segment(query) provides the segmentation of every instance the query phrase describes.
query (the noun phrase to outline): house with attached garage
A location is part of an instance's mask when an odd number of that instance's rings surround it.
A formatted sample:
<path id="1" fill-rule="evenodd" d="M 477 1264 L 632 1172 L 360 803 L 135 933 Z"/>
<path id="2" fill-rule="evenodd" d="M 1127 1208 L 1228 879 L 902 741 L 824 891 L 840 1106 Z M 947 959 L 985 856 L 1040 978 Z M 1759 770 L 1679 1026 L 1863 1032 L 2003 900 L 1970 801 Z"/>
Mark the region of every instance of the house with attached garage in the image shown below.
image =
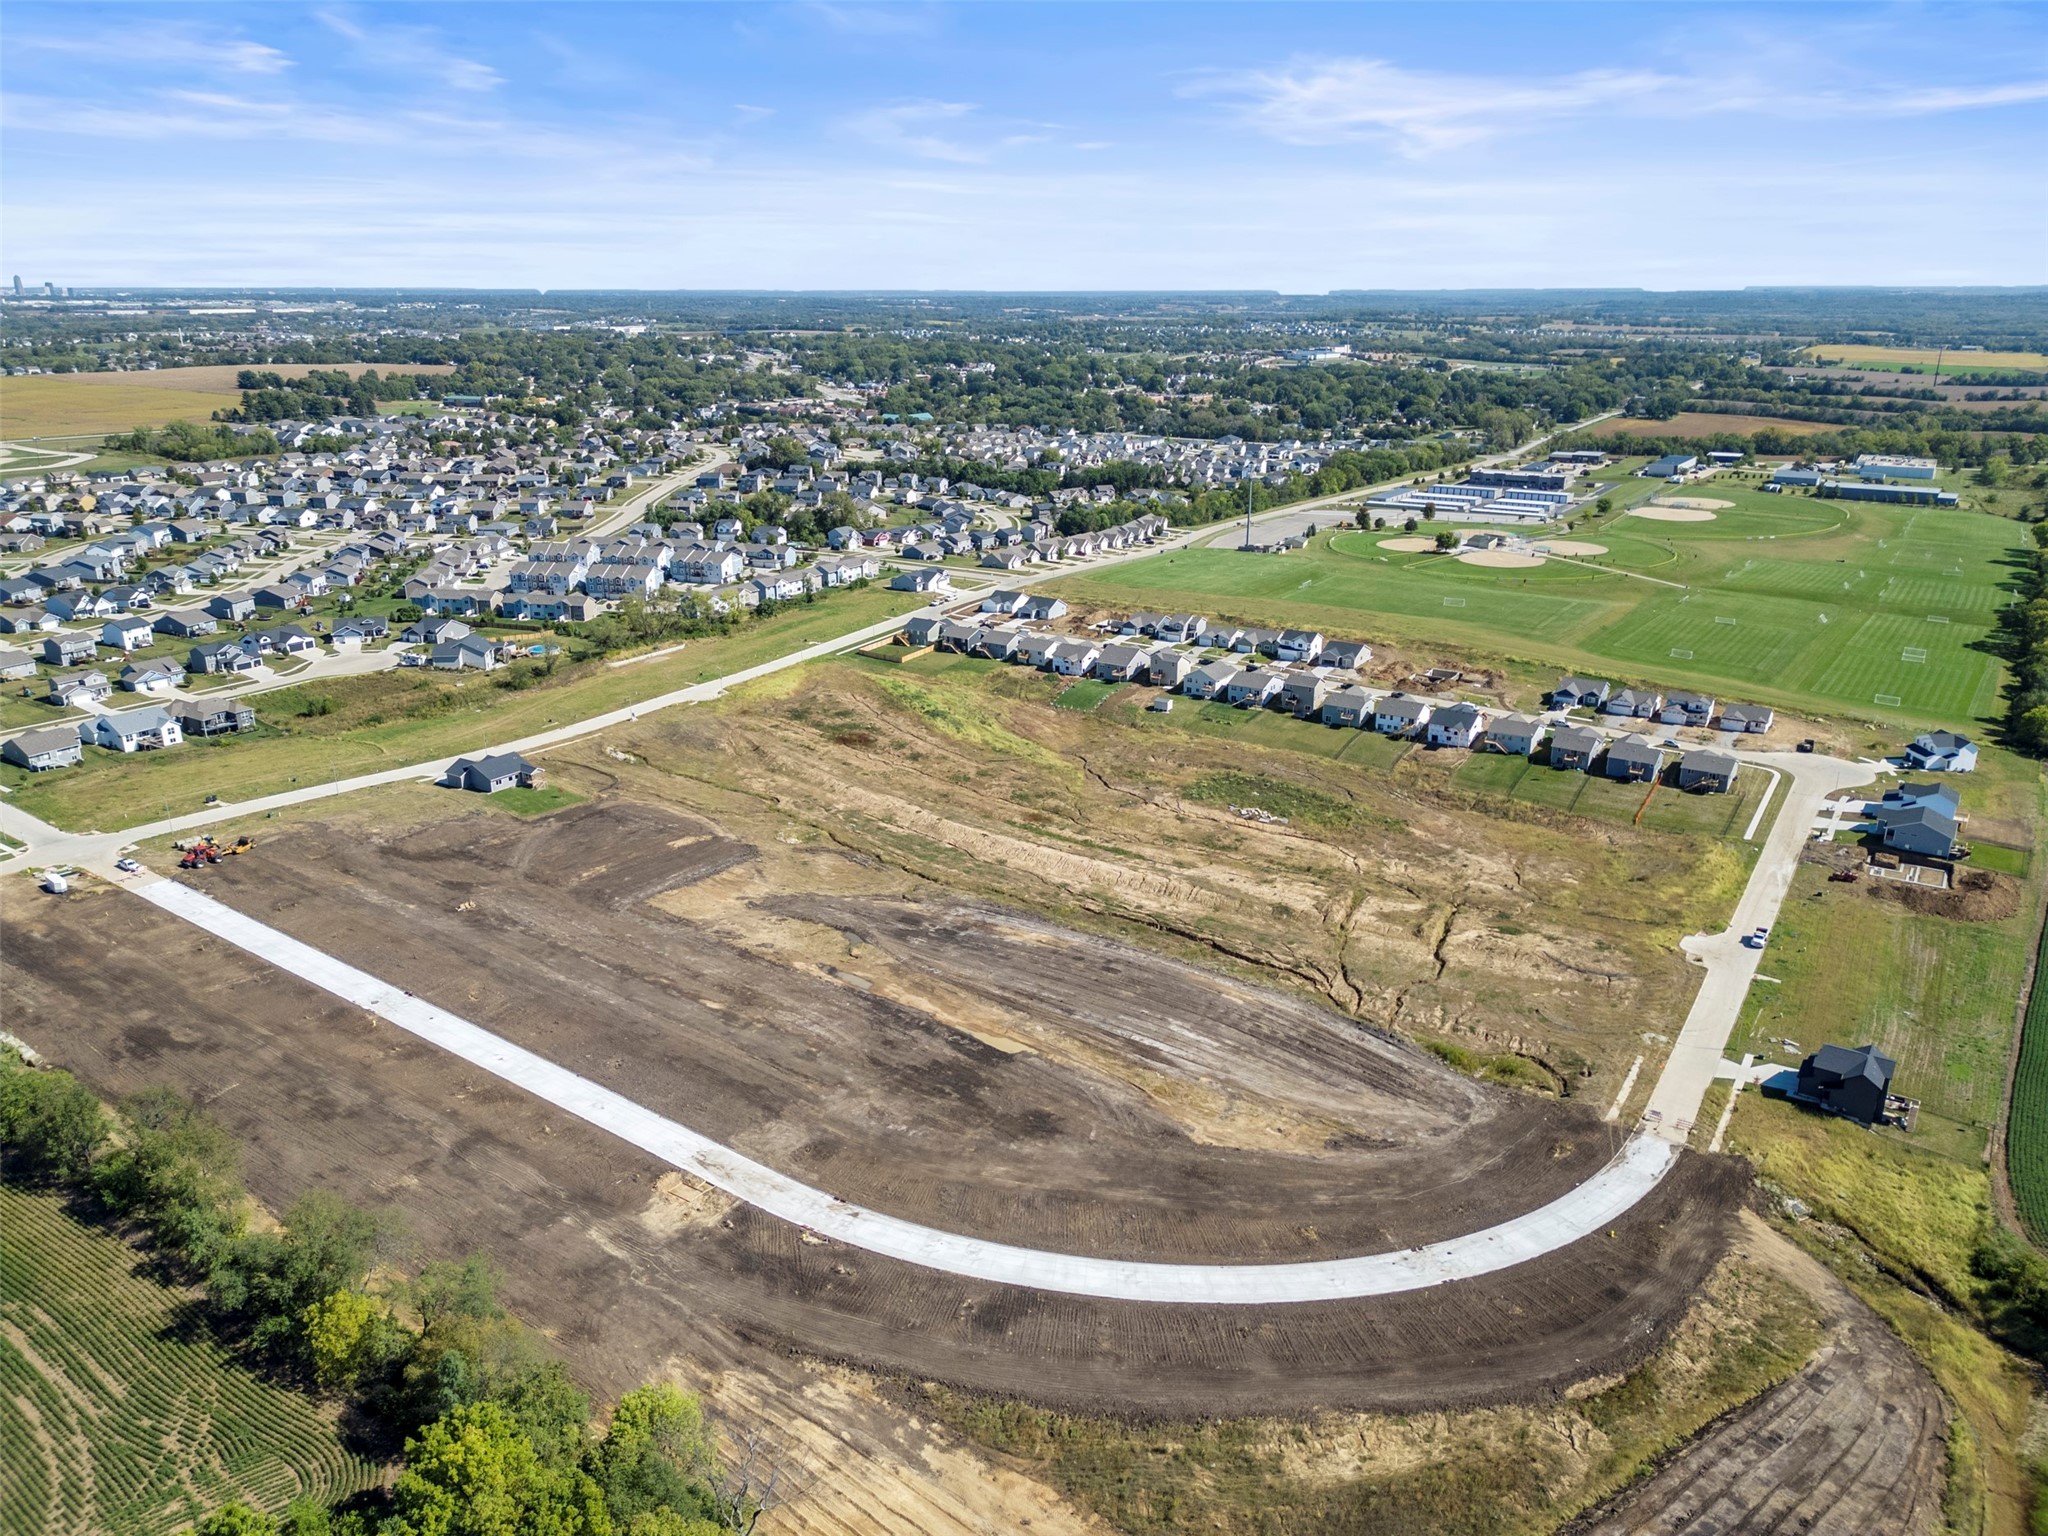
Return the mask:
<path id="1" fill-rule="evenodd" d="M 1054 648 L 1061 643 L 1061 636 L 1046 632 L 1025 632 L 1010 659 L 1019 664 L 1035 669 L 1049 668 L 1051 654 Z"/>
<path id="2" fill-rule="evenodd" d="M 1551 692 L 1548 701 L 1550 707 L 1556 709 L 1589 708 L 1598 710 L 1605 705 L 1612 691 L 1612 685 L 1605 681 L 1565 676 Z"/>
<path id="3" fill-rule="evenodd" d="M 987 596 L 979 603 L 979 611 L 986 614 L 1015 615 L 1021 610 L 1027 594 L 1020 590 L 1008 589 L 998 589 Z"/>
<path id="4" fill-rule="evenodd" d="M 1460 702 L 1434 711 L 1426 727 L 1426 740 L 1429 745 L 1440 747 L 1471 748 L 1486 726 L 1486 717 L 1483 711 L 1471 704 Z"/>
<path id="5" fill-rule="evenodd" d="M 459 758 L 452 763 L 441 780 L 443 785 L 485 793 L 494 793 L 513 788 L 538 788 L 544 780 L 544 771 L 517 753 L 503 753 L 474 758 Z"/>
<path id="6" fill-rule="evenodd" d="M 1599 708 L 1601 714 L 1614 717 L 1646 719 L 1653 719 L 1664 706 L 1663 696 L 1653 691 L 1624 688 L 1613 693 Z"/>
<path id="7" fill-rule="evenodd" d="M 1325 643 L 1318 658 L 1321 664 L 1328 667 L 1354 671 L 1359 667 L 1371 661 L 1373 653 L 1371 647 L 1363 641 L 1343 640 L 1333 640 Z"/>
<path id="8" fill-rule="evenodd" d="M 358 650 L 365 643 L 388 638 L 390 633 L 389 621 L 381 616 L 364 615 L 338 620 L 326 635 L 330 646 L 337 651 Z"/>
<path id="9" fill-rule="evenodd" d="M 401 634 L 400 639 L 406 643 L 433 645 L 466 637 L 472 633 L 470 626 L 459 619 L 448 617 L 424 617 L 408 626 Z"/>
<path id="10" fill-rule="evenodd" d="M 146 616 L 130 615 L 108 620 L 101 628 L 99 644 L 125 652 L 148 647 L 154 643 L 153 621 Z"/>
<path id="11" fill-rule="evenodd" d="M 434 644 L 429 654 L 429 664 L 439 670 L 495 670 L 500 663 L 497 645 L 485 638 L 474 634 L 466 634 L 458 638 Z"/>
<path id="12" fill-rule="evenodd" d="M 1192 643 L 1202 639 L 1209 624 L 1205 617 L 1198 615 L 1166 615 L 1158 621 L 1156 632 L 1159 638 L 1170 643 Z"/>
<path id="13" fill-rule="evenodd" d="M 1870 1044 L 1854 1049 L 1828 1044 L 1801 1062 L 1792 1097 L 1867 1125 L 1876 1125 L 1884 1114 L 1897 1064 Z"/>
<path id="14" fill-rule="evenodd" d="M 254 670 L 261 664 L 260 655 L 247 650 L 238 641 L 223 641 L 204 644 L 191 648 L 185 668 L 192 673 L 240 673 Z"/>
<path id="15" fill-rule="evenodd" d="M 1093 673 L 1097 678 L 1108 681 L 1125 682 L 1149 675 L 1150 655 L 1146 649 L 1138 645 L 1114 643 L 1103 647 L 1094 664 Z"/>
<path id="16" fill-rule="evenodd" d="M 1030 621 L 1048 621 L 1065 615 L 1068 611 L 1068 606 L 1061 598 L 1043 594 L 1031 594 L 1026 596 L 1023 602 L 1016 611 L 1019 618 Z"/>
<path id="17" fill-rule="evenodd" d="M 1908 769 L 1921 772 L 1972 772 L 1977 764 L 1978 749 L 1970 738 L 1946 730 L 1924 733 L 1907 746 L 1904 755 Z"/>
<path id="18" fill-rule="evenodd" d="M 1739 770 L 1739 761 L 1733 754 L 1708 748 L 1695 748 L 1682 753 L 1677 770 L 1677 782 L 1681 790 L 1721 793 L 1731 790 Z"/>
<path id="19" fill-rule="evenodd" d="M 1297 718 L 1318 718 L 1330 689 L 1329 679 L 1312 672 L 1297 672 L 1287 676 L 1278 694 L 1278 706 Z"/>
<path id="20" fill-rule="evenodd" d="M 1238 673 L 1224 689 L 1225 702 L 1243 708 L 1259 708 L 1265 705 L 1279 694 L 1286 680 L 1286 674 L 1270 669 L 1255 666 Z"/>
<path id="21" fill-rule="evenodd" d="M 1426 701 L 1398 691 L 1380 699 L 1374 707 L 1373 729 L 1379 733 L 1406 737 L 1425 727 L 1434 711 L 1434 706 Z"/>
<path id="22" fill-rule="evenodd" d="M 103 619 L 122 612 L 121 604 L 101 594 L 86 590 L 52 593 L 47 601 L 48 610 L 67 622 L 85 622 Z"/>
<path id="23" fill-rule="evenodd" d="M 942 568 L 926 566 L 900 570 L 893 575 L 888 584 L 891 590 L 925 593 L 937 593 L 950 592 L 952 585 L 950 573 Z"/>
<path id="24" fill-rule="evenodd" d="M 186 670 L 178 663 L 168 658 L 149 658 L 125 666 L 119 674 L 119 685 L 123 690 L 140 693 L 167 695 L 183 684 Z"/>
<path id="25" fill-rule="evenodd" d="M 206 698 L 197 700 L 181 701 L 170 705 L 170 712 L 187 737 L 205 737 L 238 732 L 253 728 L 256 722 L 254 711 L 245 704 L 233 699 Z"/>
<path id="26" fill-rule="evenodd" d="M 1547 760 L 1550 767 L 1583 771 L 1589 769 L 1604 744 L 1605 738 L 1597 731 L 1586 727 L 1560 726 L 1551 735 Z"/>
<path id="27" fill-rule="evenodd" d="M 51 702 L 72 707 L 81 707 L 99 703 L 111 695 L 114 687 L 105 674 L 97 670 L 53 673 L 50 677 L 46 698 Z"/>
<path id="28" fill-rule="evenodd" d="M 281 625 L 262 631 L 252 632 L 242 637 L 240 643 L 245 651 L 253 649 L 256 654 L 289 657 L 314 656 L 318 651 L 318 641 L 309 633 L 295 625 Z"/>
<path id="29" fill-rule="evenodd" d="M 1482 749 L 1522 757 L 1533 756 L 1548 735 L 1549 727 L 1539 718 L 1517 713 L 1496 718 L 1484 730 L 1480 744 Z"/>
<path id="30" fill-rule="evenodd" d="M 30 607 L 10 612 L 0 611 L 0 633 L 30 635 L 54 631 L 60 626 L 60 620 L 40 607 Z"/>
<path id="31" fill-rule="evenodd" d="M 939 650 L 964 654 L 970 652 L 983 627 L 978 623 L 944 618 L 934 632 L 931 643 Z"/>
<path id="32" fill-rule="evenodd" d="M 1610 744 L 1604 761 L 1603 770 L 1607 777 L 1626 782 L 1654 782 L 1661 772 L 1666 756 L 1662 748 L 1643 735 L 1628 735 Z"/>
<path id="33" fill-rule="evenodd" d="M 939 626 L 945 621 L 937 616 L 927 615 L 917 615 L 905 620 L 899 632 L 906 644 L 915 647 L 923 647 L 934 644 Z"/>
<path id="34" fill-rule="evenodd" d="M 38 662 L 28 652 L 9 647 L 0 647 L 0 680 L 16 680 L 35 677 Z"/>
<path id="35" fill-rule="evenodd" d="M 1191 670 L 1183 680 L 1182 691 L 1188 697 L 1206 700 L 1217 697 L 1223 693 L 1241 669 L 1233 663 L 1221 659 L 1206 663 Z"/>
<path id="36" fill-rule="evenodd" d="M 1299 663 L 1314 663 L 1325 648 L 1325 637 L 1318 632 L 1288 629 L 1281 631 L 1273 644 L 1270 654 L 1282 662 Z"/>
<path id="37" fill-rule="evenodd" d="M 52 725 L 25 730 L 0 745 L 0 760 L 37 772 L 78 764 L 82 758 L 82 746 L 77 730 L 69 725 Z"/>
<path id="38" fill-rule="evenodd" d="M 1085 677 L 1092 671 L 1101 651 L 1093 642 L 1081 639 L 1063 639 L 1052 645 L 1047 656 L 1047 663 L 1056 674 L 1071 677 Z"/>
<path id="39" fill-rule="evenodd" d="M 223 622 L 244 622 L 253 615 L 255 604 L 253 598 L 245 593 L 225 593 L 212 596 L 203 606 L 206 613 Z"/>
<path id="40" fill-rule="evenodd" d="M 973 643 L 971 653 L 991 659 L 1007 661 L 1014 659 L 1029 632 L 1018 627 L 1009 625 L 990 625 L 980 630 Z"/>
<path id="41" fill-rule="evenodd" d="M 1770 707 L 1751 704 L 1728 703 L 1722 705 L 1714 721 L 1715 726 L 1722 731 L 1750 734 L 1761 734 L 1767 732 L 1774 722 L 1774 710 Z"/>
<path id="42" fill-rule="evenodd" d="M 113 751 L 125 753 L 173 748 L 183 743 L 182 729 L 165 708 L 157 704 L 128 710 L 99 714 L 79 723 L 77 728 L 82 741 Z"/>
<path id="43" fill-rule="evenodd" d="M 1660 724 L 1705 728 L 1714 716 L 1716 701 L 1710 696 L 1687 692 L 1677 691 L 1667 695 L 1661 708 L 1654 717 Z"/>
<path id="44" fill-rule="evenodd" d="M 1373 696 L 1364 688 L 1354 683 L 1338 687 L 1327 694 L 1321 707 L 1320 718 L 1325 725 L 1362 729 L 1371 724 L 1373 716 Z"/>

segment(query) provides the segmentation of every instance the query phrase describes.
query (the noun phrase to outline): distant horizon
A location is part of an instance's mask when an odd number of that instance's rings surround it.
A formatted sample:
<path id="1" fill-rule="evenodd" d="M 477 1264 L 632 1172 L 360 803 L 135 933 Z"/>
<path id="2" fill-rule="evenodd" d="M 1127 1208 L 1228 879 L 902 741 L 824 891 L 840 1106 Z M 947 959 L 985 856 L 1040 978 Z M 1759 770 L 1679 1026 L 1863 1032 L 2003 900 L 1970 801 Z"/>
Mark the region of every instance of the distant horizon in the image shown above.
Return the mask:
<path id="1" fill-rule="evenodd" d="M 227 3 L 18 0 L 0 61 L 0 271 L 73 287 L 399 288 L 734 293 L 1277 293 L 1612 290 L 1682 293 L 1825 287 L 2002 288 L 2048 282 L 2048 7 L 1572 4 L 947 4 L 809 0 L 756 4 Z"/>
<path id="2" fill-rule="evenodd" d="M 1085 297 L 1300 298 L 1400 298 L 1450 295 L 1521 297 L 1623 295 L 1669 296 L 1756 293 L 1869 293 L 2048 294 L 2048 283 L 2000 284 L 1915 283 L 1765 284 L 1655 288 L 1638 285 L 1548 286 L 1493 285 L 1330 289 L 1117 287 L 1043 288 L 624 287 L 551 285 L 476 286 L 417 283 L 297 284 L 217 281 L 185 284 L 101 283 L 69 286 L 71 297 L 165 294 L 301 294 L 396 293 L 504 295 L 654 295 L 658 296 L 839 298 L 972 297 L 1079 298 Z M 24 279 L 23 299 L 39 298 L 43 279 Z M 0 289 L 0 299 L 15 299 L 11 290 Z"/>

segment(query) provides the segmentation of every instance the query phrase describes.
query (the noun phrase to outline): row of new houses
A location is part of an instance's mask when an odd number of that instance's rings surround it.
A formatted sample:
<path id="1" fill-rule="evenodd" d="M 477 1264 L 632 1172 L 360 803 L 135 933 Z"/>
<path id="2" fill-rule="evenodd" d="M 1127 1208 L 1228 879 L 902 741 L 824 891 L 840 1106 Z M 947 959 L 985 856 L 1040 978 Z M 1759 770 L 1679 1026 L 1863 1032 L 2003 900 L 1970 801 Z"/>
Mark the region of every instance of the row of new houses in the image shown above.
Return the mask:
<path id="1" fill-rule="evenodd" d="M 255 726 L 254 712 L 247 706 L 230 699 L 182 701 L 97 714 L 79 722 L 37 727 L 18 733 L 0 745 L 0 760 L 37 772 L 79 764 L 83 746 L 92 745 L 123 754 L 175 748 L 191 737 L 206 737 L 242 731 Z"/>
<path id="2" fill-rule="evenodd" d="M 1565 710 L 1584 708 L 1608 717 L 1643 720 L 1665 725 L 1715 729 L 1760 735 L 1771 729 L 1776 713 L 1768 706 L 1717 701 L 1713 696 L 1681 691 L 1664 694 L 1652 689 L 1619 687 L 1604 680 L 1568 677 L 1561 679 L 1545 700 L 1550 708 Z"/>

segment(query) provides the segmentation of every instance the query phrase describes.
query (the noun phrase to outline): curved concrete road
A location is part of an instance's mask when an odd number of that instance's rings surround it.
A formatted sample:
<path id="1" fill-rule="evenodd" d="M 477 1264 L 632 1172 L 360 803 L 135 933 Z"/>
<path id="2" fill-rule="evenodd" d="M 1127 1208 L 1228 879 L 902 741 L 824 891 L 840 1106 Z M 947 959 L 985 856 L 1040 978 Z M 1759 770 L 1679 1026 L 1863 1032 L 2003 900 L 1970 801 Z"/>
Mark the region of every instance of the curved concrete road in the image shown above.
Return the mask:
<path id="1" fill-rule="evenodd" d="M 788 1177 L 608 1089 L 172 880 L 156 879 L 129 887 L 145 900 L 293 974 L 778 1218 L 869 1252 L 972 1279 L 1066 1294 L 1125 1301 L 1217 1305 L 1281 1304 L 1349 1299 L 1423 1289 L 1491 1273 L 1549 1253 L 1604 1230 L 1651 1191 L 1677 1159 L 1675 1147 L 1654 1137 L 1635 1137 L 1608 1166 L 1555 1201 L 1490 1228 L 1414 1249 L 1345 1258 L 1278 1264 L 1181 1264 L 1117 1260 L 1023 1248 L 931 1228 L 855 1205 Z"/>

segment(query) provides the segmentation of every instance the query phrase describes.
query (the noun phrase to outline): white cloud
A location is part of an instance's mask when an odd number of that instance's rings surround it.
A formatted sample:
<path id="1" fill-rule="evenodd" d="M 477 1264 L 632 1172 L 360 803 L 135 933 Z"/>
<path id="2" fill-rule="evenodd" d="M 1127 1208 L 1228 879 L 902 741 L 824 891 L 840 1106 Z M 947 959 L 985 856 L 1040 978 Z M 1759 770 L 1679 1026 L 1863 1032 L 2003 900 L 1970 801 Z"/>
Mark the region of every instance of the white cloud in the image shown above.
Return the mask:
<path id="1" fill-rule="evenodd" d="M 9 45 L 13 50 L 80 57 L 94 65 L 139 64 L 258 76 L 276 75 L 293 67 L 294 61 L 281 50 L 245 37 L 195 25 L 175 24 L 148 24 L 74 33 L 30 34 L 12 38 Z"/>
<path id="2" fill-rule="evenodd" d="M 340 10 L 324 10 L 314 13 L 325 27 L 354 44 L 363 64 L 429 76 L 450 89 L 467 92 L 488 92 L 503 84 L 503 79 L 493 67 L 447 49 L 432 29 L 412 26 L 371 28 Z"/>
<path id="3" fill-rule="evenodd" d="M 977 110 L 972 104 L 931 100 L 923 100 L 872 109 L 845 119 L 844 127 L 878 147 L 897 150 L 920 158 L 963 164 L 980 163 L 989 158 L 986 151 L 930 131 L 937 125 L 961 120 Z"/>

